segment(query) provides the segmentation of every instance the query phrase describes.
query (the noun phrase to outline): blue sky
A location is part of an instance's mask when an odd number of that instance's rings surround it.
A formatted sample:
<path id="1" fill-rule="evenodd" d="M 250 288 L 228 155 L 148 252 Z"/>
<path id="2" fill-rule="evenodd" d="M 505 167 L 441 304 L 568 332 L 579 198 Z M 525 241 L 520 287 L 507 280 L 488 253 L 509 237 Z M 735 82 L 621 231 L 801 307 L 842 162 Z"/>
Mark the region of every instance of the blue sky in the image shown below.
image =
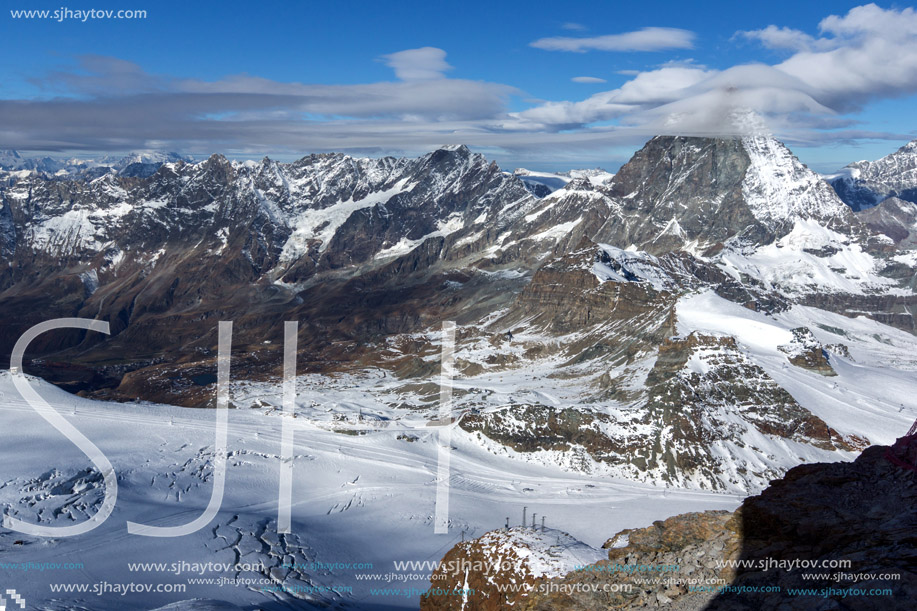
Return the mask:
<path id="1" fill-rule="evenodd" d="M 199 155 L 221 152 L 238 158 L 268 156 L 287 159 L 318 151 L 339 150 L 360 154 L 416 154 L 443 144 L 464 142 L 510 168 L 519 164 L 543 170 L 597 165 L 613 170 L 654 133 L 713 135 L 773 132 L 814 168 L 827 172 L 851 160 L 883 156 L 917 135 L 913 122 L 917 85 L 917 14 L 907 6 L 836 2 L 693 3 L 669 2 L 231 2 L 29 2 L 12 0 L 0 18 L 5 49 L 0 64 L 0 147 L 74 154 L 163 148 Z M 14 19 L 9 9 L 146 10 L 145 19 Z"/>

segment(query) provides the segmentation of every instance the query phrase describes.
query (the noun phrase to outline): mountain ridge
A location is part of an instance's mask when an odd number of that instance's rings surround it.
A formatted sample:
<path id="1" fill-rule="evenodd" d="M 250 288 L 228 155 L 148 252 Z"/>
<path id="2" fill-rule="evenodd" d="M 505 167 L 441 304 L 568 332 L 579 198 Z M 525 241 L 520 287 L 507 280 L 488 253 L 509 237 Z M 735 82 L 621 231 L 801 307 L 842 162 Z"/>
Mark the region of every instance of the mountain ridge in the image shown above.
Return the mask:
<path id="1" fill-rule="evenodd" d="M 774 139 L 708 139 L 666 136 L 653 139 L 609 181 L 577 177 L 545 197 L 535 197 L 520 179 L 463 146 L 448 147 L 416 158 L 356 158 L 338 153 L 306 156 L 294 162 L 234 162 L 219 154 L 195 163 L 165 163 L 149 176 L 115 175 L 64 181 L 29 173 L 2 182 L 0 300 L 8 314 L 0 324 L 0 353 L 6 353 L 25 328 L 49 318 L 76 316 L 109 320 L 112 336 L 61 333 L 42 335 L 31 347 L 26 369 L 91 397 L 211 406 L 217 320 L 235 320 L 233 376 L 258 383 L 274 380 L 281 360 L 280 331 L 285 320 L 300 320 L 300 372 L 332 375 L 380 370 L 403 381 L 392 408 L 399 418 L 426 412 L 435 398 L 437 341 L 442 320 L 456 320 L 458 375 L 468 380 L 455 401 L 468 413 L 460 425 L 491 452 L 513 452 L 517 459 L 672 485 L 738 491 L 754 490 L 799 461 L 849 459 L 866 443 L 888 437 L 892 398 L 876 399 L 880 420 L 861 431 L 850 414 L 858 366 L 877 374 L 887 362 L 902 363 L 913 335 L 893 328 L 913 330 L 914 266 L 905 249 L 855 216 L 823 181 Z M 510 404 L 490 402 L 503 376 L 518 382 Z M 816 388 L 841 408 L 829 410 L 806 389 Z"/>
<path id="2" fill-rule="evenodd" d="M 861 211 L 874 207 L 891 196 L 917 204 L 917 139 L 902 146 L 898 150 L 875 161 L 857 161 L 842 168 L 830 181 L 832 185 L 842 199 L 855 211 Z"/>

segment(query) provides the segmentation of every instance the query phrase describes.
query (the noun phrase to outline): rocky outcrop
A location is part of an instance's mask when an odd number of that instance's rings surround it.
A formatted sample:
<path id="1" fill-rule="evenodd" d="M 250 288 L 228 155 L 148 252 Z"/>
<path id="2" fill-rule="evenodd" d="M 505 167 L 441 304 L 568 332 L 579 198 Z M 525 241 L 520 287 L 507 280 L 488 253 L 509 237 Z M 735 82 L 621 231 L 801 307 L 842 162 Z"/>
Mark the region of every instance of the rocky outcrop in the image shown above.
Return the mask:
<path id="1" fill-rule="evenodd" d="M 566 333 L 600 323 L 639 319 L 649 314 L 654 315 L 673 308 L 676 296 L 673 292 L 662 290 L 629 271 L 621 271 L 620 282 L 605 282 L 594 272 L 595 263 L 610 265 L 612 261 L 603 250 L 587 241 L 572 253 L 547 262 L 535 272 L 530 283 L 522 291 L 511 313 L 503 318 L 503 324 L 511 325 L 516 321 L 527 320 L 532 325 L 541 326 L 555 333 Z M 672 327 L 668 326 L 658 331 L 660 337 L 672 332 Z"/>
<path id="2" fill-rule="evenodd" d="M 496 412 L 484 414 L 471 414 L 462 419 L 460 426 L 468 432 L 479 432 L 488 438 L 522 453 L 539 452 L 569 453 L 574 466 L 586 471 L 592 470 L 588 459 L 615 464 L 629 464 L 629 457 L 641 446 L 641 440 L 628 440 L 626 435 L 614 435 L 609 432 L 615 428 L 613 418 L 607 414 L 586 409 L 565 408 L 560 410 L 542 405 L 518 405 Z"/>
<path id="3" fill-rule="evenodd" d="M 747 611 L 761 609 L 911 610 L 917 591 L 917 515 L 912 509 L 917 499 L 917 472 L 897 466 L 885 458 L 887 447 L 872 446 L 851 463 L 809 464 L 793 468 L 759 495 L 746 499 L 736 512 L 708 512 L 679 515 L 644 528 L 621 531 L 605 543 L 609 558 L 540 583 L 513 601 L 513 607 L 528 611 L 624 609 L 650 609 Z M 493 592 L 499 584 L 510 583 L 520 569 L 491 573 L 486 582 L 475 582 L 483 593 Z M 446 608 L 485 609 L 476 602 L 487 597 L 480 595 L 462 607 L 434 606 L 443 602 L 434 595 L 422 599 L 422 609 Z M 477 546 L 477 540 L 463 544 L 465 549 Z"/>
<path id="4" fill-rule="evenodd" d="M 744 441 L 731 450 L 727 449 L 737 438 L 745 439 L 736 427 L 774 437 L 804 442 L 823 449 L 854 449 L 852 444 L 801 405 L 758 366 L 753 363 L 739 350 L 734 338 L 727 336 L 718 337 L 692 333 L 689 337 L 669 339 L 661 344 L 656 362 L 646 379 L 648 394 L 644 424 L 656 424 L 657 432 L 631 459 L 639 464 L 654 465 L 668 481 L 683 482 L 698 478 L 716 481 L 724 469 L 722 454 L 740 450 Z M 751 475 L 740 472 L 733 476 L 741 479 Z M 779 472 L 770 472 L 772 478 Z"/>
<path id="5" fill-rule="evenodd" d="M 801 405 L 740 350 L 732 336 L 692 335 L 656 340 L 655 361 L 644 382 L 645 391 L 635 395 L 627 392 L 628 378 L 604 380 L 601 393 L 633 401 L 625 419 L 585 406 L 560 408 L 549 405 L 520 404 L 465 416 L 459 426 L 523 454 L 541 455 L 575 470 L 590 472 L 603 469 L 625 477 L 669 482 L 673 484 L 718 489 L 754 489 L 762 482 L 780 476 L 784 469 L 759 449 L 754 469 L 747 469 L 745 453 L 761 444 L 762 436 L 777 443 L 782 440 L 798 442 L 831 452 L 838 450 L 853 451 L 862 447 L 862 440 L 842 435 Z M 821 362 L 808 363 L 809 351 L 796 356 L 803 367 L 823 374 Z"/>
<path id="6" fill-rule="evenodd" d="M 801 304 L 837 313 L 853 318 L 864 315 L 879 322 L 908 331 L 912 333 L 917 329 L 917 323 L 911 313 L 917 304 L 917 295 L 909 294 L 860 294 L 838 293 L 814 293 L 800 296 L 797 301 Z"/>
<path id="7" fill-rule="evenodd" d="M 458 545 L 443 558 L 440 568 L 430 577 L 435 589 L 467 583 L 474 593 L 464 604 L 454 596 L 436 594 L 434 589 L 421 599 L 421 610 L 445 609 L 484 610 L 512 607 L 530 611 L 553 611 L 558 608 L 579 611 L 597 611 L 601 609 L 654 609 L 659 608 L 700 610 L 715 598 L 717 585 L 728 584 L 735 576 L 735 569 L 724 566 L 727 560 L 738 560 L 741 550 L 741 522 L 734 513 L 723 511 L 682 514 L 656 523 L 646 528 L 623 530 L 603 544 L 606 557 L 590 562 L 584 560 L 560 576 L 533 578 L 525 558 L 529 555 L 525 548 L 514 551 L 515 538 L 506 531 L 493 531 L 478 539 Z M 483 550 L 492 549 L 494 540 L 502 542 L 505 557 L 513 559 L 513 563 L 500 566 L 485 576 L 469 571 L 453 576 L 445 567 L 459 566 L 461 558 L 481 559 Z M 530 537 L 538 534 L 536 529 L 525 529 Z M 555 573 L 562 565 L 558 562 Z"/>
<path id="8" fill-rule="evenodd" d="M 729 592 L 722 594 L 710 608 L 737 610 L 773 608 L 789 604 L 798 609 L 910 609 L 917 592 L 917 516 L 912 509 L 917 501 L 917 473 L 894 464 L 885 458 L 886 447 L 874 446 L 867 449 L 852 463 L 815 464 L 796 467 L 758 496 L 746 499 L 738 513 L 742 531 L 741 559 L 747 567 L 738 570 L 731 586 L 747 590 L 741 595 Z M 801 561 L 819 562 L 816 570 L 780 568 Z M 779 586 L 780 592 L 752 592 L 752 587 Z M 870 589 L 890 589 L 890 593 L 868 595 Z M 813 591 L 793 594 L 793 588 Z M 832 601 L 832 607 L 825 607 L 824 600 Z"/>
<path id="9" fill-rule="evenodd" d="M 792 329 L 793 338 L 792 342 L 777 348 L 787 354 L 789 362 L 794 365 L 827 376 L 836 376 L 836 373 L 830 363 L 828 352 L 818 341 L 809 329 L 805 327 Z"/>
<path id="10" fill-rule="evenodd" d="M 521 604 L 540 585 L 557 578 L 576 568 L 589 565 L 604 555 L 565 533 L 551 529 L 524 526 L 489 532 L 477 539 L 458 544 L 447 553 L 431 576 L 431 590 L 421 600 L 421 610 L 426 611 L 477 609 L 484 611 L 497 611 Z"/>

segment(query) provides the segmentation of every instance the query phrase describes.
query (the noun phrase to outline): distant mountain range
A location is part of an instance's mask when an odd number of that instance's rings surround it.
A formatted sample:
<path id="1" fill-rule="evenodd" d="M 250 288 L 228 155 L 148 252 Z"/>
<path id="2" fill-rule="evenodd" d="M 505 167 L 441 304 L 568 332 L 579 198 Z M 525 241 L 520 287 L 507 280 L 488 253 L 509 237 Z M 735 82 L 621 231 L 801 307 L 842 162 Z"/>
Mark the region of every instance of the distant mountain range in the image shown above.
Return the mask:
<path id="1" fill-rule="evenodd" d="M 529 189 L 536 196 L 543 197 L 563 187 L 573 179 L 586 178 L 592 183 L 599 185 L 607 183 L 613 178 L 613 174 L 599 168 L 583 170 L 571 170 L 561 173 L 538 172 L 520 168 L 513 172 Z"/>
<path id="2" fill-rule="evenodd" d="M 36 171 L 50 177 L 73 179 L 90 179 L 109 173 L 127 176 L 144 177 L 151 175 L 164 163 L 170 163 L 178 161 L 191 161 L 191 158 L 174 153 L 153 152 L 143 153 L 133 153 L 123 156 L 105 156 L 94 159 L 82 159 L 78 158 L 62 159 L 53 157 L 31 158 L 24 158 L 16 150 L 0 150 L 0 169 L 10 172 L 23 171 Z"/>
<path id="3" fill-rule="evenodd" d="M 417 158 L 356 158 L 341 154 L 310 155 L 292 163 L 231 161 L 219 155 L 194 163 L 176 156 L 130 157 L 72 171 L 5 152 L 0 180 L 0 308 L 0 355 L 8 355 L 19 335 L 33 324 L 55 317 L 76 316 L 109 320 L 112 335 L 60 332 L 42 336 L 30 347 L 28 370 L 88 396 L 202 406 L 212 403 L 217 320 L 235 320 L 233 378 L 265 381 L 279 374 L 283 320 L 300 320 L 300 373 L 383 372 L 404 382 L 389 400 L 397 418 L 436 417 L 439 327 L 443 320 L 457 320 L 460 425 L 490 451 L 581 470 L 691 487 L 752 492 L 800 461 L 850 459 L 866 444 L 888 442 L 914 418 L 903 410 L 913 366 L 917 265 L 914 247 L 913 166 L 886 158 L 828 184 L 774 138 L 714 139 L 662 136 L 653 138 L 614 175 L 599 170 L 550 175 L 519 170 L 510 174 L 463 146 L 446 147 Z M 854 205 L 847 195 L 868 190 L 875 205 Z M 894 155 L 911 155 L 914 142 Z M 506 385 L 507 393 L 479 390 Z"/>

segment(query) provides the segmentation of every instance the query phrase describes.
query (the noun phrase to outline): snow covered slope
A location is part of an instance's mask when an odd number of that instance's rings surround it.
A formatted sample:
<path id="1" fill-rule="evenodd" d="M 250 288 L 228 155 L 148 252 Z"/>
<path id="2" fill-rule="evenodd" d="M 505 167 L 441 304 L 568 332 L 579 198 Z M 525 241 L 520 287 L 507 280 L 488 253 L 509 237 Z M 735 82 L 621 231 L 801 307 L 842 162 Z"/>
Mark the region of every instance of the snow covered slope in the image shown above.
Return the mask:
<path id="1" fill-rule="evenodd" d="M 411 430 L 360 425 L 379 407 L 367 390 L 392 388 L 375 374 L 364 379 L 344 378 L 320 388 L 315 378 L 300 378 L 297 419 L 286 419 L 268 404 L 280 401 L 278 385 L 238 385 L 231 394 L 239 408 L 230 412 L 229 456 L 225 498 L 217 517 L 202 530 L 176 540 L 128 535 L 125 521 L 163 526 L 184 523 L 203 512 L 213 488 L 214 412 L 148 404 L 109 404 L 81 399 L 34 379 L 30 382 L 51 405 L 92 440 L 109 457 L 118 475 L 118 500 L 112 517 L 96 530 L 76 538 L 41 538 L 0 530 L 0 580 L 24 596 L 30 607 L 48 610 L 208 609 L 267 608 L 415 608 L 440 555 L 461 539 L 504 526 L 504 516 L 521 516 L 522 506 L 547 517 L 547 525 L 565 524 L 573 536 L 597 548 L 606 532 L 645 524 L 676 513 L 710 507 L 734 509 L 740 499 L 733 496 L 670 490 L 626 481 L 566 472 L 554 466 L 520 463 L 484 452 L 471 436 L 454 427 L 448 535 L 434 535 L 438 432 L 424 426 Z M 91 513 L 101 492 L 99 478 L 79 451 L 33 412 L 18 396 L 7 371 L 0 374 L 0 434 L 5 451 L 0 488 L 0 507 L 8 514 L 48 526 L 72 524 Z M 285 420 L 295 428 L 293 534 L 276 534 L 277 496 L 281 424 Z M 54 592 L 49 585 L 87 589 Z M 174 590 L 144 592 L 145 586 Z"/>

